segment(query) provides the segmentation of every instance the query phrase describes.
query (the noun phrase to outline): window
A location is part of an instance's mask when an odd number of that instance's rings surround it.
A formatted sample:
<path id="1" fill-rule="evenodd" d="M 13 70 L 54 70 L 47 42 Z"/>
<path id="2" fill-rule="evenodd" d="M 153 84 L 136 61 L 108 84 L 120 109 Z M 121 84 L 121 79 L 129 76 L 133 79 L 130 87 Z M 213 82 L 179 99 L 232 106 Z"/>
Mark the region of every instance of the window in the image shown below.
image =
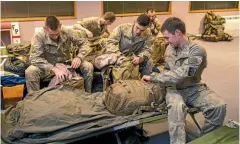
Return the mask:
<path id="1" fill-rule="evenodd" d="M 169 1 L 103 1 L 102 4 L 103 10 L 103 14 L 106 12 L 110 11 L 115 13 L 117 17 L 118 16 L 132 16 L 141 14 L 145 12 L 148 7 L 153 7 L 155 10 L 157 15 L 158 14 L 171 14 L 171 2 Z"/>
<path id="2" fill-rule="evenodd" d="M 239 8 L 239 1 L 191 1 L 190 3 L 189 12 L 199 12 L 216 11 L 233 11 L 237 10 L 238 12 Z"/>
<path id="3" fill-rule="evenodd" d="M 1 1 L 1 20 L 2 22 L 11 21 L 23 21 L 38 20 L 42 20 L 46 18 L 44 17 L 51 15 L 55 15 L 59 17 L 59 19 L 65 19 L 76 18 L 76 2 L 72 1 Z"/>

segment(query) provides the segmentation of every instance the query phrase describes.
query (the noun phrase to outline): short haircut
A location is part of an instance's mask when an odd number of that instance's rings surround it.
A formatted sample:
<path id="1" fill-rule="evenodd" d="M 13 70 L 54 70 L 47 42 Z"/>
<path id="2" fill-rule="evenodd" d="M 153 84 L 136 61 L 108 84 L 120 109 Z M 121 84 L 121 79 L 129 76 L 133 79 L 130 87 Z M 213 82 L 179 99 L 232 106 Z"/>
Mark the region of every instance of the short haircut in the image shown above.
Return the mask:
<path id="1" fill-rule="evenodd" d="M 110 22 L 114 22 L 116 18 L 114 13 L 112 12 L 106 12 L 103 17 L 105 20 L 109 20 Z"/>
<path id="2" fill-rule="evenodd" d="M 146 10 L 146 13 L 148 13 L 149 11 L 152 12 L 156 10 L 152 7 L 148 7 Z"/>
<path id="3" fill-rule="evenodd" d="M 174 34 L 177 28 L 179 30 L 184 34 L 186 33 L 186 29 L 185 24 L 182 20 L 176 17 L 171 17 L 166 20 L 165 21 L 161 27 L 161 32 L 164 32 L 166 30 L 171 33 Z"/>
<path id="4" fill-rule="evenodd" d="M 45 21 L 45 26 L 51 29 L 52 30 L 57 30 L 60 24 L 60 22 L 57 18 L 56 16 L 48 16 Z"/>
<path id="5" fill-rule="evenodd" d="M 141 14 L 137 19 L 137 23 L 142 26 L 144 26 L 144 27 L 149 25 L 150 23 L 150 18 L 145 14 Z"/>

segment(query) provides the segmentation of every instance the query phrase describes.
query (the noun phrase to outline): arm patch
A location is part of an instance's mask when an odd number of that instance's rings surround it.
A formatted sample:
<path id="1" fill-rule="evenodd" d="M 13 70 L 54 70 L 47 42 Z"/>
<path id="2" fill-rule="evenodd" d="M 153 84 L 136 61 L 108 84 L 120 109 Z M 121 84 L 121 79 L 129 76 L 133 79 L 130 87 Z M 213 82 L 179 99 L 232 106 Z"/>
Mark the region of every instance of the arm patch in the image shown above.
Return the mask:
<path id="1" fill-rule="evenodd" d="M 188 74 L 189 78 L 190 77 L 194 76 L 197 70 L 197 68 L 193 67 L 189 67 Z"/>

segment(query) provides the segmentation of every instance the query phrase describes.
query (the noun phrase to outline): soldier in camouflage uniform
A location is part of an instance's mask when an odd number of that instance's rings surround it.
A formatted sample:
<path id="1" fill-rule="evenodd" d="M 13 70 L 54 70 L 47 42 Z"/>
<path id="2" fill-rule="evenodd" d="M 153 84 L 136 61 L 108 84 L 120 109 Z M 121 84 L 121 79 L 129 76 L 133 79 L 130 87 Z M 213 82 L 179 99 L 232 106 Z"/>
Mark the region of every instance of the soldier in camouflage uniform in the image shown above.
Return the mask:
<path id="1" fill-rule="evenodd" d="M 104 38 L 108 37 L 110 33 L 109 32 L 107 28 L 107 26 L 112 24 L 115 20 L 116 18 L 114 13 L 112 12 L 107 12 L 102 16 L 104 17 L 91 17 L 82 19 L 79 21 L 74 25 L 74 29 L 75 29 L 83 33 L 84 37 L 87 37 L 91 48 L 89 53 L 86 57 L 86 61 L 93 63 L 94 60 L 96 56 L 103 54 L 105 50 L 99 43 L 101 42 L 102 38 Z"/>
<path id="2" fill-rule="evenodd" d="M 107 26 L 112 24 L 115 20 L 115 14 L 112 12 L 107 12 L 102 16 L 104 17 L 93 17 L 85 18 L 77 22 L 78 23 L 74 25 L 75 30 L 76 29 L 85 31 L 89 39 L 89 40 L 93 41 L 100 38 L 106 32 L 108 34 L 110 34 L 107 28 Z"/>
<path id="3" fill-rule="evenodd" d="M 207 65 L 207 55 L 205 49 L 199 45 L 189 41 L 186 35 L 186 31 L 184 22 L 178 18 L 172 17 L 166 20 L 162 26 L 161 31 L 165 39 L 169 44 L 166 51 L 165 56 L 166 67 L 164 73 L 155 73 L 148 76 L 143 76 L 141 81 L 147 81 L 157 83 L 161 85 L 166 86 L 167 92 L 166 96 L 166 100 L 168 108 L 168 119 L 169 123 L 170 143 L 173 144 L 186 144 L 185 120 L 187 112 L 188 106 L 196 107 L 202 111 L 204 115 L 205 119 L 205 124 L 202 128 L 203 134 L 210 132 L 221 126 L 223 124 L 226 113 L 226 103 L 212 91 L 203 83 L 201 83 L 201 76 L 204 69 Z"/>
<path id="4" fill-rule="evenodd" d="M 71 65 L 73 69 L 80 69 L 81 73 L 84 77 L 85 89 L 87 92 L 91 92 L 92 83 L 93 75 L 93 65 L 90 63 L 83 60 L 90 48 L 85 39 L 79 37 L 76 31 L 67 28 L 61 25 L 58 19 L 54 16 L 48 16 L 45 21 L 45 27 L 34 35 L 31 42 L 30 60 L 31 64 L 25 72 L 27 89 L 29 94 L 40 89 L 40 81 L 46 78 L 50 78 L 56 75 L 60 82 L 65 81 L 67 76 L 65 72 L 58 70 L 55 66 L 56 63 L 63 63 L 67 61 L 72 59 Z M 70 49 L 72 43 L 79 48 L 76 57 L 71 58 Z"/>
<path id="5" fill-rule="evenodd" d="M 153 8 L 149 7 L 149 9 L 148 7 L 145 13 L 150 19 L 151 20 L 150 25 L 150 30 L 153 36 L 156 37 L 159 33 L 161 29 L 161 24 L 159 20 L 156 16 L 155 14 L 155 10 Z"/>
<path id="6" fill-rule="evenodd" d="M 107 53 L 116 53 L 118 56 L 122 54 L 126 56 L 133 54 L 135 55 L 132 59 L 132 63 L 135 65 L 139 65 L 140 67 L 140 73 L 143 75 L 150 74 L 152 71 L 153 63 L 151 59 L 150 59 L 152 51 L 151 50 L 148 44 L 148 36 L 142 36 L 141 34 L 147 29 L 149 25 L 150 19 L 146 14 L 143 14 L 139 16 L 134 24 L 126 23 L 128 24 L 122 24 L 115 28 L 107 40 L 104 42 L 107 50 L 106 54 Z"/>

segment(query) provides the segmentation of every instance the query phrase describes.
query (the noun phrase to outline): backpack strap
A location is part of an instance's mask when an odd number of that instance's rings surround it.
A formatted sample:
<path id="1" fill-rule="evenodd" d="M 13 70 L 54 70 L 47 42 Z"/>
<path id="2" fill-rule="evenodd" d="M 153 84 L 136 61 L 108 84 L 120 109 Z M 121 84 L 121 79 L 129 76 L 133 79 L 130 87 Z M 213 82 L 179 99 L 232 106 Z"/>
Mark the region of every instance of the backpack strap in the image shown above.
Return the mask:
<path id="1" fill-rule="evenodd" d="M 128 87 L 127 83 L 122 80 L 119 80 L 119 83 L 126 89 L 128 93 L 131 93 L 131 89 Z"/>
<path id="2" fill-rule="evenodd" d="M 154 102 L 152 102 L 150 106 L 140 106 L 139 110 L 138 108 L 138 113 L 149 112 L 158 112 L 163 113 L 161 114 L 167 113 L 167 107 L 166 102 L 159 104 L 158 104 Z"/>
<path id="3" fill-rule="evenodd" d="M 111 83 L 111 76 L 110 75 L 112 70 L 112 66 L 110 66 L 106 68 L 101 70 L 101 74 L 103 81 L 103 91 L 107 90 L 108 87 Z"/>

